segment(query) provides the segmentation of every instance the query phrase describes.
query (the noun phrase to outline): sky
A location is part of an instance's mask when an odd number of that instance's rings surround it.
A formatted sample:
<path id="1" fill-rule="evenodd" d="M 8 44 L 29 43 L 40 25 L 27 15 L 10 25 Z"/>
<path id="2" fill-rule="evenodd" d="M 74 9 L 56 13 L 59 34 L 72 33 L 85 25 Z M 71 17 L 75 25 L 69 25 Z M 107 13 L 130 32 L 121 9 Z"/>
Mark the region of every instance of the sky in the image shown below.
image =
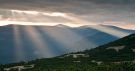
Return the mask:
<path id="1" fill-rule="evenodd" d="M 135 19 L 134 21 L 135 15 L 135 9 L 134 11 L 135 5 L 135 0 L 0 0 L 0 25 L 14 24 L 34 25 L 53 25 L 62 24 L 72 26 L 74 27 L 84 25 L 96 25 L 100 24 L 107 25 L 113 25 L 127 29 L 135 29 Z"/>

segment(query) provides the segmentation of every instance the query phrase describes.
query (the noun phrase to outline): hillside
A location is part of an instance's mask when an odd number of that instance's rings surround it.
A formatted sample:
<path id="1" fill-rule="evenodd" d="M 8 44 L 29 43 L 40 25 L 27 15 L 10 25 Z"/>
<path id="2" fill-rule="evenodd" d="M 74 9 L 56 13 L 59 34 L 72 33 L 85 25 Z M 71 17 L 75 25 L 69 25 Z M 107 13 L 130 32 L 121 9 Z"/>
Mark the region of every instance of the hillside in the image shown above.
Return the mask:
<path id="1" fill-rule="evenodd" d="M 121 37 L 117 37 L 115 36 L 99 30 L 94 29 L 94 27 L 101 27 L 100 25 L 91 26 L 87 26 L 75 27 L 75 28 L 63 25 L 49 26 L 42 26 L 18 25 L 8 25 L 6 26 L 0 26 L 0 64 L 4 64 L 9 63 L 23 61 L 31 60 L 39 58 L 44 58 L 53 57 L 68 53 L 73 52 L 81 51 L 99 46 L 115 40 L 116 40 L 129 34 L 131 34 L 135 32 L 134 30 L 129 30 L 123 29 L 113 26 L 102 25 L 102 27 L 107 27 L 110 29 L 115 28 L 117 28 L 118 29 L 113 31 L 117 31 L 122 32 L 128 34 L 116 34 Z"/>
<path id="2" fill-rule="evenodd" d="M 132 35 L 125 37 L 114 42 L 112 42 L 108 44 L 106 44 L 96 48 L 89 51 L 84 52 L 84 53 L 88 53 L 90 56 L 90 58 L 95 60 L 102 61 L 131 61 L 135 60 L 135 43 L 134 45 L 135 41 L 135 34 L 132 34 Z"/>
<path id="3" fill-rule="evenodd" d="M 134 51 L 135 43 L 135 34 L 133 34 L 128 36 L 127 36 L 121 39 L 115 41 L 90 50 L 88 50 L 81 52 L 67 54 L 60 56 L 52 58 L 39 59 L 28 62 L 23 62 L 14 64 L 2 65 L 1 64 L 1 68 L 0 66 L 1 71 L 3 71 L 4 68 L 12 67 L 21 65 L 22 66 L 34 64 L 35 66 L 31 69 L 26 69 L 23 71 L 111 71 L 134 71 L 135 69 L 134 58 L 135 60 L 135 49 Z M 15 70 L 10 70 L 13 71 Z"/>
<path id="4" fill-rule="evenodd" d="M 134 34 L 127 36 L 123 38 L 117 40 L 103 45 L 96 48 L 90 49 L 91 50 L 86 50 L 82 52 L 72 53 L 68 55 L 74 54 L 84 54 L 84 56 L 84 58 L 82 58 L 87 60 L 85 61 L 95 61 L 110 62 L 117 62 L 121 61 L 119 62 L 126 61 L 134 61 L 135 59 L 135 43 L 134 45 L 135 41 L 135 34 Z M 63 55 L 63 58 L 67 58 L 68 56 L 67 57 L 68 53 L 67 55 Z M 82 56 L 83 56 L 83 55 L 80 55 Z M 86 58 L 85 56 L 86 54 Z M 62 57 L 61 55 L 60 57 Z"/>

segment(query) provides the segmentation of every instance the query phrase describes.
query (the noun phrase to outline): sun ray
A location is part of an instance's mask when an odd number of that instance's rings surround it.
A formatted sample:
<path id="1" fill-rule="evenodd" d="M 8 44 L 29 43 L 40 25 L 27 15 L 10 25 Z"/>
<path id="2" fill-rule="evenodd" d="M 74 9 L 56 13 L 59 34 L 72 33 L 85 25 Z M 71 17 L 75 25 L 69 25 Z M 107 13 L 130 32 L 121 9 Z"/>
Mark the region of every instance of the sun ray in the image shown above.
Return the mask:
<path id="1" fill-rule="evenodd" d="M 114 36 L 120 38 L 121 38 L 130 34 L 130 33 L 125 32 L 118 30 L 114 28 L 111 28 L 107 27 L 100 25 L 102 26 L 97 26 L 99 27 L 95 26 L 96 27 L 93 26 L 91 27 L 92 26 L 88 26 L 94 29 L 101 31 Z"/>
<path id="2" fill-rule="evenodd" d="M 14 36 L 15 40 L 14 43 L 15 41 L 15 48 L 16 46 L 15 51 L 16 61 L 18 62 L 22 60 L 24 60 L 24 53 L 21 40 L 21 35 L 20 34 L 19 27 L 17 25 L 13 25 Z M 16 18 L 14 11 L 12 11 L 12 18 Z"/>
<path id="3" fill-rule="evenodd" d="M 15 48 L 16 46 L 15 51 L 16 61 L 18 62 L 24 60 L 24 55 L 25 51 L 24 53 L 22 44 L 21 40 L 21 37 L 19 29 L 19 27 L 15 25 L 13 26 L 14 32 L 15 42 L 14 40 L 15 44 Z"/>
<path id="4" fill-rule="evenodd" d="M 68 47 L 64 49 L 68 49 L 66 50 L 71 52 L 74 51 L 78 51 L 88 49 L 90 48 L 90 46 L 86 46 L 85 48 L 85 44 L 88 44 L 86 43 L 91 44 L 91 48 L 92 46 L 96 46 L 97 45 L 93 43 L 84 38 L 78 34 L 77 34 L 71 30 L 65 27 L 57 27 L 56 29 L 55 27 L 55 31 L 53 27 L 53 29 L 51 28 L 42 28 L 42 32 L 43 31 L 48 34 L 54 39 L 58 42 L 62 44 L 62 45 Z M 76 44 L 79 44 L 77 43 L 79 40 L 83 39 L 84 39 L 83 43 L 84 41 L 84 45 L 77 46 Z"/>
<path id="5" fill-rule="evenodd" d="M 93 27 L 95 26 L 88 26 L 91 28 L 104 32 L 117 37 L 120 38 L 121 38 L 130 34 L 130 33 L 125 32 L 117 30 L 117 29 L 110 28 L 102 26 L 96 27 L 98 26 Z M 72 20 L 76 22 L 76 20 L 78 24 L 79 22 L 81 24 L 82 23 L 86 25 L 90 24 L 92 23 L 83 19 L 78 18 L 80 17 L 75 16 L 71 15 L 73 16 L 69 15 L 66 15 L 68 16 L 64 16 L 64 18 Z"/>
<path id="6" fill-rule="evenodd" d="M 35 28 L 30 26 L 25 26 L 25 30 L 28 35 L 30 39 L 35 45 L 37 48 L 34 49 L 37 49 L 38 54 L 39 52 L 38 56 L 41 57 L 45 57 L 46 58 L 52 56 L 53 54 L 47 45 L 43 40 L 41 37 L 41 36 Z"/>

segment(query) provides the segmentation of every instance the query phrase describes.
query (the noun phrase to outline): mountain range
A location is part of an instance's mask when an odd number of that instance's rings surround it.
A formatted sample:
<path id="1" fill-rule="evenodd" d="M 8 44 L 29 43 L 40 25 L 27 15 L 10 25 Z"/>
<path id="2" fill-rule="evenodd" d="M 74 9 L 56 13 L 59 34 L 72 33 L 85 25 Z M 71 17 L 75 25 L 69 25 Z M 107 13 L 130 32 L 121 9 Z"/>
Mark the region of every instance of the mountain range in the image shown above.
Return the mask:
<path id="1" fill-rule="evenodd" d="M 58 56 L 52 58 L 48 58 L 38 59 L 26 62 L 21 62 L 12 64 L 0 65 L 0 70 L 3 71 L 4 71 L 5 68 L 10 68 L 10 70 L 17 70 L 16 66 L 24 67 L 35 66 L 32 69 L 26 68 L 25 71 L 111 71 L 109 70 L 116 71 L 134 71 L 135 69 L 135 38 L 135 34 L 131 34 L 131 35 L 125 37 L 112 42 L 110 42 L 106 44 L 100 46 L 92 49 L 78 52 L 70 53 Z"/>
<path id="2" fill-rule="evenodd" d="M 71 27 L 63 25 L 59 24 L 61 25 L 51 26 L 41 26 L 23 25 L 13 25 L 1 26 L 0 29 L 0 64 L 3 64 L 17 62 L 17 60 L 20 61 L 30 60 L 40 58 L 46 58 L 53 57 L 68 53 L 81 51 L 97 47 L 104 44 L 108 43 L 121 38 L 130 34 L 135 33 L 135 31 L 134 30 L 130 30 L 119 28 L 115 26 L 101 25 L 96 25 L 76 27 Z M 113 30 L 112 32 L 117 31 L 115 32 L 120 31 L 117 33 L 123 33 L 121 34 L 117 34 L 117 36 L 114 35 L 103 31 L 99 31 L 101 26 L 101 30 L 106 30 L 102 28 L 105 28 L 111 29 Z M 19 56 L 21 57 L 19 60 Z M 125 33 L 124 35 L 122 34 Z M 116 29 L 114 30 L 112 29 Z M 92 56 L 94 56 L 93 54 Z M 121 37 L 118 37 L 119 36 Z M 109 51 L 109 48 L 108 49 Z"/>

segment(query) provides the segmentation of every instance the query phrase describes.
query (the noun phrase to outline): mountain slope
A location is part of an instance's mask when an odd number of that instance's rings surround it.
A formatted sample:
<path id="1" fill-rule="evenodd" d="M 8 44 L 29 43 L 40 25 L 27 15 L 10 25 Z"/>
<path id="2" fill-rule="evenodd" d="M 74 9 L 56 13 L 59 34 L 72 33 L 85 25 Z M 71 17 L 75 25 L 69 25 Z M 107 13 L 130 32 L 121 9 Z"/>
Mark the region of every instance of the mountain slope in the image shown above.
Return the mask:
<path id="1" fill-rule="evenodd" d="M 80 51 L 96 47 L 109 42 L 119 39 L 119 38 L 101 31 L 91 28 L 92 26 L 91 27 L 85 26 L 74 28 L 62 25 L 52 26 L 36 26 L 12 25 L 8 25 L 6 26 L 1 26 L 0 29 L 0 64 L 7 63 L 16 62 L 18 59 L 19 61 L 30 60 L 40 58 L 45 58 L 57 56 L 67 53 L 73 52 Z M 135 31 L 131 30 L 128 30 L 129 34 L 134 33 Z M 127 30 L 119 28 L 121 31 L 122 32 L 126 32 Z M 109 27 L 110 28 L 114 28 L 114 26 Z M 108 26 L 104 25 L 104 27 L 108 27 Z M 98 24 L 97 27 L 99 27 Z M 20 59 L 18 58 L 21 57 Z M 93 27 L 95 27 L 94 25 Z"/>
<path id="2" fill-rule="evenodd" d="M 32 65 L 34 64 L 34 68 L 30 69 L 25 69 L 25 71 L 111 71 L 134 71 L 135 69 L 135 60 L 134 62 L 135 54 L 135 49 L 135 34 L 134 34 L 127 36 L 121 39 L 119 39 L 115 41 L 109 43 L 93 49 L 80 52 L 67 54 L 60 56 L 52 58 L 39 59 L 27 62 L 23 62 L 14 64 L 2 65 L 0 66 L 0 70 L 3 71 L 4 68 L 13 67 L 19 66 Z M 75 56 L 78 55 L 77 57 Z"/>
<path id="3" fill-rule="evenodd" d="M 135 41 L 135 34 L 131 34 L 133 35 L 128 36 L 113 42 L 103 45 L 94 49 L 92 49 L 89 51 L 84 52 L 84 53 L 88 53 L 90 55 L 90 59 L 92 60 L 105 61 L 134 61 L 135 57 L 135 43 L 134 45 Z"/>

